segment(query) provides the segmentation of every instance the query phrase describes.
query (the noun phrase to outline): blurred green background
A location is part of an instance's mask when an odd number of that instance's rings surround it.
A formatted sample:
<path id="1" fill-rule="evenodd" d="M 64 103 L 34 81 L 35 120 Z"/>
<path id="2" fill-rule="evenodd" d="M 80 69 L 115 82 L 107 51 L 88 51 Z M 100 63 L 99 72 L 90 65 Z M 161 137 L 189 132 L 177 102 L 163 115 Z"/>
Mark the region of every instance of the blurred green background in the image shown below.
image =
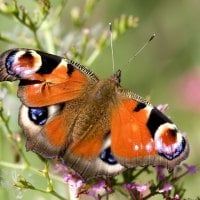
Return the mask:
<path id="1" fill-rule="evenodd" d="M 196 0 L 171 0 L 167 1 L 157 0 L 150 0 L 146 1 L 136 0 L 114 0 L 112 1 L 100 0 L 94 11 L 91 18 L 86 22 L 86 27 L 98 30 L 102 27 L 107 28 L 109 23 L 122 14 L 133 15 L 139 17 L 139 24 L 137 28 L 129 30 L 113 44 L 114 46 L 115 61 L 116 67 L 122 69 L 122 86 L 135 92 L 145 97 L 150 97 L 152 104 L 156 105 L 168 103 L 169 107 L 168 114 L 182 131 L 186 132 L 191 149 L 189 158 L 185 162 L 199 166 L 200 163 L 199 158 L 200 133 L 199 135 L 200 123 L 200 27 L 199 23 L 200 17 L 200 1 Z M 5 187 L 0 188 L 0 199 L 51 199 L 51 196 L 36 195 L 36 192 L 22 192 L 23 194 L 13 188 L 9 181 L 15 177 L 15 170 L 12 175 L 10 170 L 0 170 L 0 175 L 9 177 Z M 110 48 L 105 48 L 92 65 L 92 69 L 100 78 L 106 78 L 112 74 L 112 70 L 111 53 Z M 69 13 L 74 6 L 81 6 L 84 0 L 69 0 L 58 24 L 61 23 L 61 30 L 53 30 L 55 34 L 59 31 L 65 40 L 70 40 L 70 37 L 66 38 L 64 36 L 70 33 L 73 39 L 73 25 L 69 19 Z M 18 26 L 16 21 L 0 14 L 0 32 L 7 33 L 14 41 L 21 34 L 25 34 L 21 30 L 22 26 Z M 198 172 L 196 175 L 187 176 L 183 181 L 186 189 L 187 189 L 185 197 L 193 199 L 200 195 L 200 176 Z M 9 155 L 12 151 L 7 147 L 5 138 L 0 132 L 0 159 L 5 160 L 9 160 Z M 157 35 L 154 39 L 133 61 L 133 62 L 124 68 L 127 61 L 149 38 L 154 33 Z M 20 130 L 17 124 L 17 114 L 19 102 L 15 101 L 11 111 L 14 132 Z M 0 42 L 0 52 L 10 48 L 17 47 L 14 45 Z M 34 1 L 25 1 L 21 1 L 27 8 L 34 11 Z M 56 38 L 57 42 L 60 46 L 57 50 L 58 53 L 65 48 L 60 38 Z M 13 96 L 6 101 L 7 106 L 13 105 Z M 29 154 L 34 163 L 34 155 L 32 159 L 32 153 Z M 56 1 L 51 2 L 56 5 Z"/>

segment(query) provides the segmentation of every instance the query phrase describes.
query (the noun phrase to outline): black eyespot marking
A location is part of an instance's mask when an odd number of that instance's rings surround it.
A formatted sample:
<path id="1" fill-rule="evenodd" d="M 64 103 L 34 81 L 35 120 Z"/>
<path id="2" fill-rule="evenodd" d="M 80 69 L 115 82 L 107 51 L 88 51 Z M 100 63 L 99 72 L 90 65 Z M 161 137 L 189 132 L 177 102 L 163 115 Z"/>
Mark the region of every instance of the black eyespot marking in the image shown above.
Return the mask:
<path id="1" fill-rule="evenodd" d="M 14 72 L 9 69 L 11 68 L 14 61 L 15 55 L 17 53 L 17 49 L 16 51 L 11 51 L 11 52 L 7 57 L 5 62 L 6 70 L 7 68 L 7 73 L 11 75 L 14 75 Z"/>
<path id="2" fill-rule="evenodd" d="M 170 133 L 172 137 L 176 138 L 177 134 L 177 129 L 170 129 Z"/>
<path id="3" fill-rule="evenodd" d="M 165 123 L 173 123 L 169 118 L 156 108 L 153 108 L 151 111 L 147 124 L 147 126 L 149 129 L 153 138 L 154 138 L 154 135 L 159 126 Z"/>
<path id="4" fill-rule="evenodd" d="M 107 148 L 100 153 L 100 159 L 108 164 L 113 165 L 117 164 L 117 162 L 113 155 L 112 156 L 111 148 L 109 147 Z"/>
<path id="5" fill-rule="evenodd" d="M 42 66 L 40 68 L 36 73 L 43 74 L 49 74 L 58 66 L 62 59 L 61 57 L 54 55 L 39 51 L 35 51 L 41 56 L 42 64 Z"/>
<path id="6" fill-rule="evenodd" d="M 22 56 L 22 58 L 28 59 L 32 59 L 33 57 L 30 51 L 26 51 Z"/>
<path id="7" fill-rule="evenodd" d="M 69 63 L 69 64 L 67 65 L 68 69 L 67 73 L 70 77 L 75 69 L 73 65 Z"/>
<path id="8" fill-rule="evenodd" d="M 48 111 L 47 107 L 39 107 L 41 108 L 33 107 L 29 107 L 28 113 L 29 119 L 37 125 L 40 125 L 41 126 L 45 124 L 48 118 Z"/>
<path id="9" fill-rule="evenodd" d="M 134 111 L 137 112 L 146 107 L 146 104 L 141 102 L 138 102 L 137 106 L 134 108 Z"/>
<path id="10" fill-rule="evenodd" d="M 179 156 L 185 149 L 186 145 L 186 142 L 184 138 L 182 138 L 182 140 L 180 144 L 175 150 L 174 152 L 168 153 L 164 152 L 160 150 L 159 151 L 158 153 L 160 153 L 158 154 L 164 157 L 169 160 L 172 160 Z"/>

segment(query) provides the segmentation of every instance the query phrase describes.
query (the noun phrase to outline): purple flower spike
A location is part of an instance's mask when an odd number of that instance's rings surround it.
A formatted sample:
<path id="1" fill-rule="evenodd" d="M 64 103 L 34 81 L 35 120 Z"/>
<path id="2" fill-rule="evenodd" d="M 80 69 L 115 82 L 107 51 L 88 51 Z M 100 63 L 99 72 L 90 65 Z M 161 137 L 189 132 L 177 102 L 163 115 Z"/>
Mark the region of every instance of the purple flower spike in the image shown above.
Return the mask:
<path id="1" fill-rule="evenodd" d="M 183 166 L 189 171 L 187 172 L 191 174 L 198 173 L 196 172 L 200 169 L 196 166 L 194 165 L 189 165 L 186 163 L 183 164 Z"/>
<path id="2" fill-rule="evenodd" d="M 88 190 L 87 195 L 94 197 L 95 200 L 98 200 L 99 199 L 99 195 L 101 195 L 105 193 L 107 191 L 105 190 L 106 186 L 105 181 L 102 179 L 100 179 L 98 183 L 94 185 Z"/>
<path id="3" fill-rule="evenodd" d="M 78 197 L 79 195 L 80 190 L 86 185 L 84 183 L 77 173 L 72 170 L 68 169 L 67 167 L 62 164 L 56 164 L 56 170 L 61 173 L 65 182 L 69 184 L 70 187 L 73 192 L 75 197 Z"/>
<path id="4" fill-rule="evenodd" d="M 165 180 L 165 176 L 164 172 L 165 168 L 161 166 L 156 166 L 157 174 L 158 181 L 161 182 Z"/>

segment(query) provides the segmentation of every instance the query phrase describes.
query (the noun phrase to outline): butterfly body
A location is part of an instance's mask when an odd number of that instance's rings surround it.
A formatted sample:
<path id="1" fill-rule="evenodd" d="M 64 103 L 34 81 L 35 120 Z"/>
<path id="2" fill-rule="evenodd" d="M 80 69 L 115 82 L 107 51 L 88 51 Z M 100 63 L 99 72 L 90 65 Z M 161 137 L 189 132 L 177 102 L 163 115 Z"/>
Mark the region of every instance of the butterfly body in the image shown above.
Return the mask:
<path id="1" fill-rule="evenodd" d="M 119 70 L 112 76 L 105 80 L 100 80 L 89 70 L 82 65 L 55 55 L 29 49 L 11 49 L 0 55 L 0 81 L 11 81 L 20 80 L 18 95 L 22 103 L 19 114 L 19 123 L 23 130 L 27 140 L 26 145 L 27 150 L 33 151 L 47 158 L 61 158 L 65 164 L 75 170 L 86 180 L 91 177 L 104 175 L 109 176 L 114 175 L 128 168 L 132 168 L 137 166 L 154 165 L 162 165 L 171 170 L 184 159 L 188 156 L 189 150 L 189 146 L 187 140 L 180 132 L 174 123 L 165 115 L 160 111 L 138 95 L 130 91 L 123 89 L 120 85 L 121 71 Z"/>

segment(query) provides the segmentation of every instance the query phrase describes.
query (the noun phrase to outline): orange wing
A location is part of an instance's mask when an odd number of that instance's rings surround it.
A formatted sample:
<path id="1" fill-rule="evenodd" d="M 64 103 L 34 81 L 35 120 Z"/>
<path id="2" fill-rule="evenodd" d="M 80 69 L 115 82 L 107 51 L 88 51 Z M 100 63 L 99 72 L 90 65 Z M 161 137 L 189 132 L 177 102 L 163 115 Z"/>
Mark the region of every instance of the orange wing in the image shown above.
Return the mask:
<path id="1" fill-rule="evenodd" d="M 96 76 L 91 72 L 83 66 L 74 62 L 66 60 L 58 56 L 53 55 L 38 51 L 27 49 L 11 49 L 1 54 L 0 59 L 1 60 L 0 67 L 0 81 L 8 80 L 9 81 L 20 80 L 18 95 L 21 100 L 25 105 L 33 107 L 38 107 L 50 105 L 71 100 L 76 98 L 83 94 L 86 89 L 88 84 L 92 84 L 98 80 Z"/>
<path id="2" fill-rule="evenodd" d="M 162 165 L 170 169 L 181 162 L 181 161 L 187 157 L 189 150 L 188 144 L 186 140 L 173 123 L 173 122 L 157 109 L 149 104 L 137 101 L 133 99 L 126 98 L 122 98 L 119 104 L 113 109 L 111 123 L 111 150 L 118 162 L 127 167 L 131 168 L 140 165 L 140 166 L 149 165 Z"/>
<path id="3" fill-rule="evenodd" d="M 33 151 L 47 158 L 59 157 L 61 153 L 65 148 L 66 143 L 68 138 L 67 125 L 67 121 L 63 113 L 63 104 L 58 104 L 45 107 L 37 108 L 33 108 L 27 107 L 22 104 L 19 114 L 19 123 L 23 130 L 26 137 L 26 149 Z"/>
<path id="4" fill-rule="evenodd" d="M 143 109 L 138 112 L 133 111 L 137 107 L 138 103 L 134 100 L 123 100 L 120 105 L 119 107 L 115 108 L 115 110 L 113 110 L 112 122 L 111 133 L 111 137 L 113 153 L 119 157 L 130 159 L 136 158 L 139 157 L 143 157 L 147 154 L 147 150 L 146 152 L 145 147 L 148 144 L 152 146 L 152 150 L 148 152 L 149 155 L 155 155 L 156 153 L 155 149 L 152 143 L 152 137 L 150 131 L 146 125 L 149 116 L 148 115 L 147 111 Z"/>

